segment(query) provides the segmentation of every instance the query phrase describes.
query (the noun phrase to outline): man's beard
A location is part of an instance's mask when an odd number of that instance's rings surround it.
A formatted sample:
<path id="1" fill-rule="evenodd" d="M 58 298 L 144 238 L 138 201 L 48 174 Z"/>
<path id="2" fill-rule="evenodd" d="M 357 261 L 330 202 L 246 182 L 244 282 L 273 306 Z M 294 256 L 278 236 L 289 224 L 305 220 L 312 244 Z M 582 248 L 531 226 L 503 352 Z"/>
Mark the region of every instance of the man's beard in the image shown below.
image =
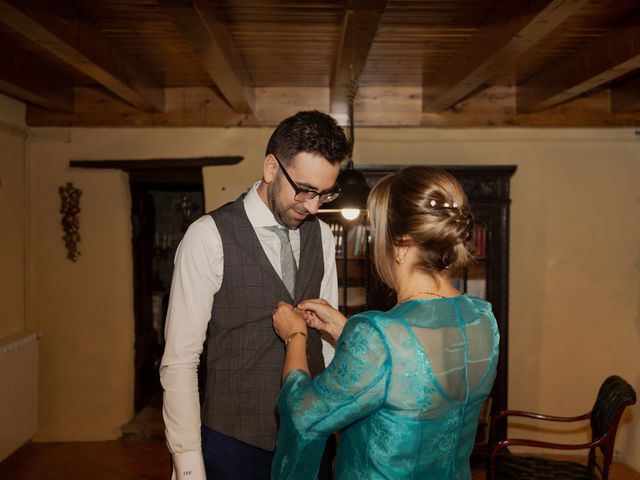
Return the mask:
<path id="1" fill-rule="evenodd" d="M 304 221 L 293 217 L 288 213 L 295 204 L 291 204 L 288 206 L 281 204 L 278 199 L 278 194 L 280 191 L 282 176 L 277 176 L 271 187 L 267 189 L 267 197 L 270 209 L 278 223 L 290 229 L 298 229 Z"/>

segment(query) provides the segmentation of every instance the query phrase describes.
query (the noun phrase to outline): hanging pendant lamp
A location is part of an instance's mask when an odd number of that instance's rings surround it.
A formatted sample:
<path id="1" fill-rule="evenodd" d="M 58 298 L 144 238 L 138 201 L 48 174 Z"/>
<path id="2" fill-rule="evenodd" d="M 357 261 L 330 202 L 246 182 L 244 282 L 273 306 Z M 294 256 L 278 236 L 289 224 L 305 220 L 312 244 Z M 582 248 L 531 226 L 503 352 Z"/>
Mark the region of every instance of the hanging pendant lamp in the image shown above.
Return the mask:
<path id="1" fill-rule="evenodd" d="M 353 166 L 353 161 L 350 159 L 346 168 L 338 175 L 337 182 L 341 190 L 341 195 L 332 202 L 326 205 L 326 209 L 339 210 L 345 218 L 351 220 L 357 218 L 366 207 L 367 200 L 370 189 L 362 172 L 356 170 Z"/>

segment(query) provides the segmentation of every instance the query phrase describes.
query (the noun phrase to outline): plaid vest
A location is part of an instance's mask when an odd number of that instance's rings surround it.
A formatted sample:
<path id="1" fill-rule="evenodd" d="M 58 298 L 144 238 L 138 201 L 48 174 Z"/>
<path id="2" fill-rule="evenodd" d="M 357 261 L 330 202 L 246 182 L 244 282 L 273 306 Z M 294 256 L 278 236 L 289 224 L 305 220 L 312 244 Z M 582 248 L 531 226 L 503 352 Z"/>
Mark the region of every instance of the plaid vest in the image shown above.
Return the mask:
<path id="1" fill-rule="evenodd" d="M 281 279 L 269 261 L 246 214 L 242 197 L 210 213 L 216 224 L 222 240 L 224 261 L 223 279 L 220 290 L 215 294 L 207 336 L 207 369 L 202 421 L 207 427 L 254 446 L 270 451 L 274 451 L 277 432 L 276 402 L 280 388 L 285 349 L 272 327 L 272 311 L 280 300 L 295 304 L 305 299 L 319 297 L 324 270 L 322 242 L 319 222 L 312 218 L 300 226 L 300 258 L 296 282 L 296 298 L 292 299 Z M 311 373 L 315 375 L 324 370 L 321 339 L 317 331 L 309 329 L 307 354 Z"/>

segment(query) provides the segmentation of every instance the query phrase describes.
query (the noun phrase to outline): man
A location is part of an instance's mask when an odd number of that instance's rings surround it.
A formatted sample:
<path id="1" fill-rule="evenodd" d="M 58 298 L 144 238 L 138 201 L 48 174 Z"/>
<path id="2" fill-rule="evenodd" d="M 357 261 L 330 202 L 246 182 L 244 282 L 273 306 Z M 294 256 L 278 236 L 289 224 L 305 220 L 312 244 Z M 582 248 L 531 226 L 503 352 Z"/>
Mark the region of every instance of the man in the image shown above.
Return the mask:
<path id="1" fill-rule="evenodd" d="M 174 459 L 174 480 L 229 479 L 268 479 L 277 431 L 276 403 L 285 348 L 272 329 L 271 315 L 279 300 L 295 305 L 307 298 L 323 297 L 335 305 L 337 301 L 337 282 L 334 240 L 329 227 L 314 216 L 322 204 L 338 196 L 336 181 L 341 162 L 349 155 L 351 146 L 343 131 L 330 116 L 317 111 L 299 113 L 283 121 L 276 129 L 269 140 L 263 165 L 263 177 L 246 195 L 200 218 L 190 226 L 177 250 L 165 331 L 166 345 L 160 369 L 161 382 L 165 391 L 163 413 L 168 444 Z M 312 375 L 323 371 L 322 344 L 318 332 L 309 330 L 308 356 Z M 200 408 L 196 369 L 206 339 L 207 371 L 202 412 Z"/>

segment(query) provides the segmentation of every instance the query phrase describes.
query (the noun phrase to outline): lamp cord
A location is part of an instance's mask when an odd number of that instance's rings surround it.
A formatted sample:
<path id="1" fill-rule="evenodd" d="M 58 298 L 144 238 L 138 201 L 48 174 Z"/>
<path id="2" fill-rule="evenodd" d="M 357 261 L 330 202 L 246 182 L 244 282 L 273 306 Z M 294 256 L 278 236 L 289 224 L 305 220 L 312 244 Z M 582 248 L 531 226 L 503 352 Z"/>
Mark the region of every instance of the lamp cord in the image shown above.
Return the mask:
<path id="1" fill-rule="evenodd" d="M 353 168 L 353 151 L 355 143 L 354 114 L 354 103 L 356 91 L 356 84 L 352 79 L 351 86 L 349 96 L 348 111 L 349 121 L 349 131 L 351 146 L 351 153 L 348 164 L 348 168 Z"/>

